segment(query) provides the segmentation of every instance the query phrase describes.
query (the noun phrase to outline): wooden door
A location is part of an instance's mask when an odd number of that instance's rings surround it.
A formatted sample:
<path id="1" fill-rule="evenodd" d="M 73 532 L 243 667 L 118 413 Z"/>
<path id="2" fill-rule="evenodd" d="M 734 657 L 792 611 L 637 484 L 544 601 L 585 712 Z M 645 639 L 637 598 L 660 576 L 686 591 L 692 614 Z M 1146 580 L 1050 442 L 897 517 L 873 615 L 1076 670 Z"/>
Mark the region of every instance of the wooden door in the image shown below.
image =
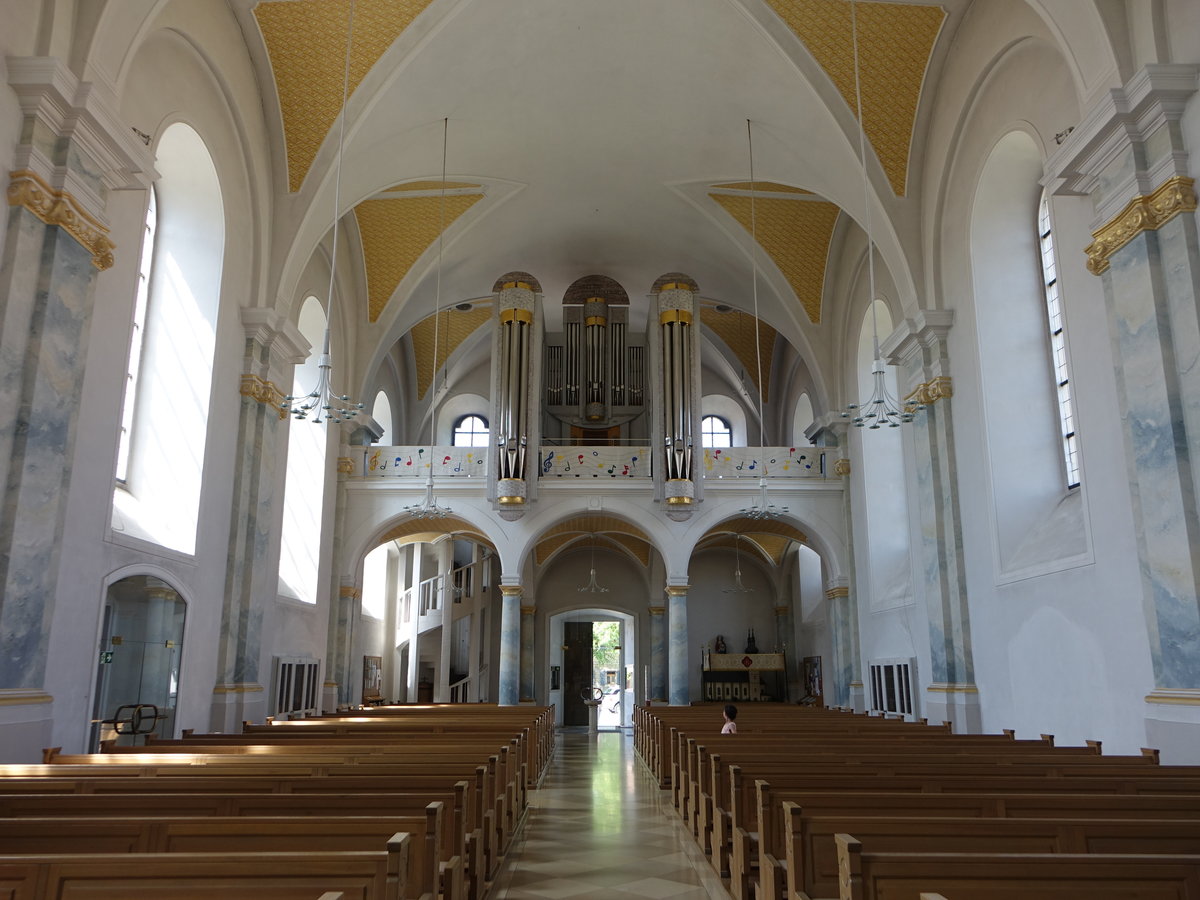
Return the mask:
<path id="1" fill-rule="evenodd" d="M 579 725 L 588 726 L 588 711 L 583 699 L 583 692 L 592 687 L 592 654 L 593 638 L 591 622 L 564 622 L 563 692 L 563 722 L 564 726 Z"/>

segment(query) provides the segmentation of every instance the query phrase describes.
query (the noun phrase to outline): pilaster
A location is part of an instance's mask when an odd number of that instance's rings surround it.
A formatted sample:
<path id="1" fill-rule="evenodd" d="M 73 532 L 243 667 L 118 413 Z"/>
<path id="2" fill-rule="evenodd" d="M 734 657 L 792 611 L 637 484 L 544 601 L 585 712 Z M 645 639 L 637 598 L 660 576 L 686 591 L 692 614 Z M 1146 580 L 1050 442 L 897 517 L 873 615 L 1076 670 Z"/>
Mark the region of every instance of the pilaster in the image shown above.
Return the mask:
<path id="1" fill-rule="evenodd" d="M 260 668 L 264 611 L 278 592 L 278 563 L 271 535 L 278 530 L 276 474 L 287 438 L 286 414 L 280 407 L 285 392 L 279 383 L 291 385 L 291 368 L 307 354 L 307 342 L 282 314 L 270 309 L 252 308 L 242 310 L 245 351 L 241 384 L 231 522 L 218 655 L 218 684 L 214 692 L 213 727 L 227 728 L 247 720 L 258 721 L 265 717 L 266 697 L 262 689 Z M 345 685 L 345 675 L 331 658 L 327 667 L 327 678 Z"/>
<path id="2" fill-rule="evenodd" d="M 52 714 L 44 685 L 49 630 L 55 602 L 62 542 L 97 274 L 112 265 L 114 251 L 105 215 L 109 193 L 116 188 L 144 188 L 151 163 L 94 85 L 82 83 L 57 59 L 11 57 L 6 63 L 10 89 L 16 94 L 23 118 L 22 137 L 7 184 L 9 210 L 0 279 L 0 443 L 0 689 L 5 707 L 2 722 L 19 723 L 22 731 L 38 732 Z"/>
<path id="3" fill-rule="evenodd" d="M 1197 236 L 1195 187 L 1188 173 L 1189 152 L 1180 122 L 1187 105 L 1196 103 L 1197 65 L 1152 65 L 1140 70 L 1123 89 L 1113 90 L 1093 109 L 1047 166 L 1049 183 L 1060 193 L 1088 193 L 1096 208 L 1092 244 L 1086 249 L 1088 269 L 1101 278 L 1109 320 L 1141 578 L 1155 687 L 1146 697 L 1147 738 L 1169 759 L 1193 759 L 1200 719 L 1200 373 L 1200 243 Z"/>
<path id="4" fill-rule="evenodd" d="M 648 610 L 649 616 L 650 650 L 650 682 L 647 686 L 647 699 L 653 703 L 667 703 L 667 664 L 668 666 L 666 606 L 650 606 Z"/>
<path id="5" fill-rule="evenodd" d="M 951 720 L 958 731 L 977 732 L 982 726 L 974 677 L 973 655 L 964 560 L 952 404 L 953 393 L 946 339 L 953 322 L 952 310 L 922 310 L 886 342 L 883 351 L 901 365 L 904 403 L 914 410 L 913 428 L 914 470 L 920 532 L 919 559 L 928 619 L 931 654 L 931 682 L 924 702 L 929 718 Z"/>
<path id="6" fill-rule="evenodd" d="M 520 608 L 521 619 L 520 628 L 521 653 L 520 670 L 520 685 L 519 694 L 521 703 L 535 703 L 534 667 L 535 651 L 535 622 L 536 606 L 523 604 Z"/>

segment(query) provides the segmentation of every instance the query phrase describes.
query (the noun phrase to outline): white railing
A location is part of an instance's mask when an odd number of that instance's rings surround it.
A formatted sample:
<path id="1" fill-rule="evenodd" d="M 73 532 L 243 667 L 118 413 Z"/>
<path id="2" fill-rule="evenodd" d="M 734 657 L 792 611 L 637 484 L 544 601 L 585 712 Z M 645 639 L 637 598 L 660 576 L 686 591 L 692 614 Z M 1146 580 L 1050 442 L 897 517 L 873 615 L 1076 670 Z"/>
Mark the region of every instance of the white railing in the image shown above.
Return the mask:
<path id="1" fill-rule="evenodd" d="M 439 609 L 439 596 L 442 576 L 438 575 L 424 580 L 418 585 L 419 603 L 419 615 L 424 616 Z"/>
<path id="2" fill-rule="evenodd" d="M 539 452 L 539 473 L 541 477 L 588 478 L 624 478 L 647 479 L 652 473 L 650 462 L 650 447 L 542 446 Z"/>
<path id="3" fill-rule="evenodd" d="M 431 471 L 435 477 L 486 477 L 488 448 L 484 447 L 426 446 L 380 446 L 368 448 L 363 471 L 355 474 L 369 478 L 426 478 Z"/>
<path id="4" fill-rule="evenodd" d="M 450 702 L 455 703 L 464 703 L 471 702 L 470 692 L 472 684 L 471 676 L 468 676 L 450 685 Z"/>
<path id="5" fill-rule="evenodd" d="M 826 477 L 826 449 L 817 447 L 733 447 L 729 448 L 707 448 L 703 449 L 702 466 L 703 477 L 707 479 L 775 477 L 793 478 Z"/>

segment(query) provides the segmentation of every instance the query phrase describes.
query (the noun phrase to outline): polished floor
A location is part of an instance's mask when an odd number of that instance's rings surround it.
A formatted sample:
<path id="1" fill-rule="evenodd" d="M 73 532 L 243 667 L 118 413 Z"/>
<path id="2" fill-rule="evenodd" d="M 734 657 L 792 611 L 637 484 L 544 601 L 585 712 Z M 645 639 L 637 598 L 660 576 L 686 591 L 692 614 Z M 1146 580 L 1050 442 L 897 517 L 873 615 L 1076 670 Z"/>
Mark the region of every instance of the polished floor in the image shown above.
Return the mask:
<path id="1" fill-rule="evenodd" d="M 494 885 L 489 898 L 551 898 L 606 898 L 671 898 L 675 900 L 728 900 L 730 895 L 672 808 L 670 791 L 661 791 L 634 753 L 630 733 L 613 731 L 594 734 L 566 731 L 558 735 L 556 752 L 540 788 L 532 792 L 525 822 Z"/>

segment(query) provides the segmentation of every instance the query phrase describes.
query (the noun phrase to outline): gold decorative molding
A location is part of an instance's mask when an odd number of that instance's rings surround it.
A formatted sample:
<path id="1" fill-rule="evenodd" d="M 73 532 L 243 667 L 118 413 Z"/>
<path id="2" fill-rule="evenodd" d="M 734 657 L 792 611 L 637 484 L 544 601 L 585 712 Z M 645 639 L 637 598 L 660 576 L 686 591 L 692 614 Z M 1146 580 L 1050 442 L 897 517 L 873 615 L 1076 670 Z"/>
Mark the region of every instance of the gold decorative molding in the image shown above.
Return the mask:
<path id="1" fill-rule="evenodd" d="M 665 588 L 665 592 L 672 597 L 687 597 L 689 589 L 689 587 L 685 585 L 670 585 Z"/>
<path id="2" fill-rule="evenodd" d="M 1086 248 L 1088 270 L 1098 276 L 1108 269 L 1111 256 L 1142 232 L 1157 229 L 1180 213 L 1197 210 L 1197 198 L 1194 188 L 1194 179 L 1175 175 L 1150 194 L 1136 197 L 1112 220 L 1093 233 L 1094 242 Z"/>
<path id="3" fill-rule="evenodd" d="M 337 472 L 340 474 L 350 475 L 354 474 L 355 468 L 355 459 L 348 457 L 339 457 L 337 461 Z"/>
<path id="4" fill-rule="evenodd" d="M 263 692 L 263 685 L 251 683 L 228 683 L 226 684 L 219 684 L 213 688 L 213 694 L 231 694 L 254 693 Z"/>
<path id="5" fill-rule="evenodd" d="M 784 616 L 790 612 L 790 606 L 774 606 L 774 612 L 776 616 Z"/>
<path id="6" fill-rule="evenodd" d="M 253 374 L 243 374 L 241 380 L 239 394 L 276 409 L 279 420 L 285 419 L 288 415 L 287 410 L 283 408 L 284 395 L 274 383 Z"/>
<path id="7" fill-rule="evenodd" d="M 339 589 L 339 597 L 343 598 L 356 599 L 361 596 L 361 592 L 357 587 L 351 586 L 341 586 Z"/>
<path id="8" fill-rule="evenodd" d="M 497 504 L 503 506 L 521 506 L 525 504 L 525 498 L 517 495 L 511 495 L 509 496 L 501 496 L 497 498 Z"/>
<path id="9" fill-rule="evenodd" d="M 835 599 L 849 596 L 849 586 L 840 586 L 838 587 L 830 588 L 825 591 L 825 595 L 827 599 Z"/>
<path id="10" fill-rule="evenodd" d="M 85 210 L 72 194 L 52 188 L 34 172 L 23 169 L 11 172 L 7 193 L 9 206 L 22 206 L 46 224 L 61 227 L 92 254 L 92 263 L 98 270 L 106 270 L 114 264 L 113 250 L 116 246 L 107 236 L 109 230 Z"/>
<path id="11" fill-rule="evenodd" d="M 18 706 L 48 704 L 53 702 L 53 696 L 41 691 L 17 690 L 0 690 L 0 706 Z"/>
<path id="12" fill-rule="evenodd" d="M 521 614 L 524 616 L 528 615 L 531 616 L 535 614 L 537 607 L 532 605 L 526 605 L 522 604 L 521 609 Z"/>
<path id="13" fill-rule="evenodd" d="M 1200 706 L 1200 689 L 1177 689 L 1157 688 L 1145 697 L 1146 703 L 1176 705 L 1191 705 Z"/>
<path id="14" fill-rule="evenodd" d="M 683 506 L 692 505 L 693 501 L 693 498 L 684 496 L 674 496 L 665 498 L 668 505 L 679 505 Z"/>
<path id="15" fill-rule="evenodd" d="M 502 594 L 506 597 L 515 597 L 520 598 L 523 594 L 523 586 L 519 585 L 501 585 L 500 588 Z"/>
<path id="16" fill-rule="evenodd" d="M 755 222 L 751 222 L 751 197 L 747 195 L 710 193 L 709 197 L 728 212 L 747 232 L 755 235 L 759 244 L 783 274 L 812 323 L 819 324 L 821 320 L 821 305 L 829 247 L 840 208 L 834 203 L 800 197 L 758 197 L 754 199 Z"/>
<path id="17" fill-rule="evenodd" d="M 659 615 L 657 616 L 665 615 L 666 611 L 666 607 L 656 606 L 649 606 L 648 609 L 648 613 L 652 616 Z"/>
<path id="18" fill-rule="evenodd" d="M 903 399 L 903 405 L 910 411 L 918 404 L 928 406 L 942 399 L 949 399 L 953 397 L 952 379 L 948 376 L 938 376 L 930 381 L 919 385 Z"/>
<path id="19" fill-rule="evenodd" d="M 843 477 L 851 475 L 851 461 L 847 458 L 840 458 L 834 461 L 833 470 L 834 476 Z"/>
<path id="20" fill-rule="evenodd" d="M 529 310 L 517 308 L 506 308 L 499 311 L 499 319 L 501 324 L 505 324 L 512 322 L 524 323 L 530 326 L 533 322 L 533 313 Z"/>
<path id="21" fill-rule="evenodd" d="M 927 692 L 943 693 L 978 694 L 978 689 L 974 684 L 960 683 L 937 683 L 927 686 Z"/>

